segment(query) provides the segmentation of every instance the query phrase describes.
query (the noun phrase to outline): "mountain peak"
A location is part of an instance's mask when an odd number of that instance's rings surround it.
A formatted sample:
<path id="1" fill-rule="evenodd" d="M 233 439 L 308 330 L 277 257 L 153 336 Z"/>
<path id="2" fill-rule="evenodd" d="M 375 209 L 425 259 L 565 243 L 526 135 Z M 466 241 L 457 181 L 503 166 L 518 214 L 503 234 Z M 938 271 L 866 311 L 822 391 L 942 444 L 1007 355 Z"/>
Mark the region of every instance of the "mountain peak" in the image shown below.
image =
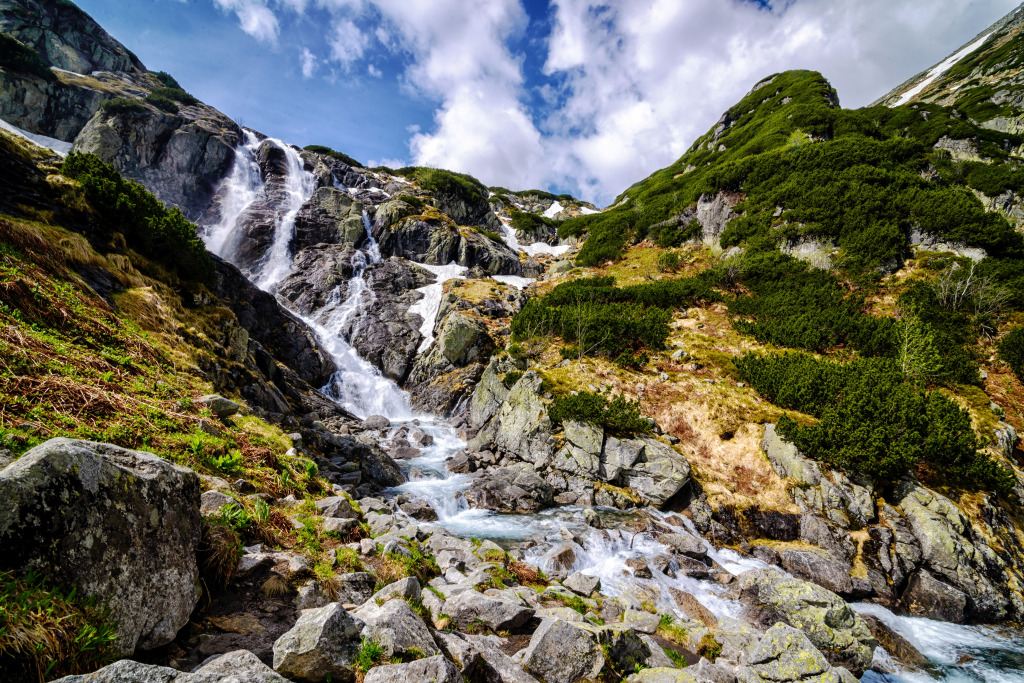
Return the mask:
<path id="1" fill-rule="evenodd" d="M 106 31 L 91 17 L 69 0 L 44 1 L 38 0 L 0 0 L 0 33 L 10 35 L 35 50 L 47 64 L 63 70 L 86 74 L 99 70 L 120 72 L 145 71 L 145 67 L 135 55 Z"/>

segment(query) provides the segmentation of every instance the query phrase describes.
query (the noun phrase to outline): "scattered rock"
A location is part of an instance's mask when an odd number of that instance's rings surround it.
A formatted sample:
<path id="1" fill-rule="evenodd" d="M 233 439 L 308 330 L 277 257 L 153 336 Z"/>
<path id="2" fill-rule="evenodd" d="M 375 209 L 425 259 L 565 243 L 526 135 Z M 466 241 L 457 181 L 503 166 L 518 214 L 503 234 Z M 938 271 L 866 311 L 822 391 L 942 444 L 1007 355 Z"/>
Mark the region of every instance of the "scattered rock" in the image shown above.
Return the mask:
<path id="1" fill-rule="evenodd" d="M 481 622 L 494 631 L 507 630 L 520 627 L 534 615 L 534 610 L 514 603 L 484 595 L 474 590 L 469 590 L 455 595 L 446 601 L 447 614 L 451 617 L 453 626 L 461 630 L 466 630 L 477 622 Z"/>
<path id="2" fill-rule="evenodd" d="M 329 677 L 340 680 L 352 680 L 353 669 L 360 646 L 360 634 L 364 625 L 360 620 L 354 618 L 337 603 L 332 603 L 322 608 L 303 613 L 293 628 L 281 636 L 273 645 L 273 666 L 277 672 L 291 679 L 313 683 L 320 683 Z"/>
<path id="3" fill-rule="evenodd" d="M 589 597 L 595 591 L 599 591 L 601 584 L 599 577 L 584 574 L 580 572 L 575 572 L 568 577 L 563 583 L 564 586 L 576 593 L 585 597 Z"/>
<path id="4" fill-rule="evenodd" d="M 604 666 L 605 660 L 597 637 L 594 633 L 579 625 L 556 619 L 546 619 L 534 633 L 522 657 L 522 665 L 529 672 L 547 683 L 574 683 L 582 679 L 594 679 Z"/>
<path id="5" fill-rule="evenodd" d="M 375 667 L 368 672 L 364 679 L 364 683 L 422 683 L 426 682 L 437 683 L 463 683 L 463 678 L 458 668 L 444 657 L 438 655 L 403 664 L 392 664 Z"/>
<path id="6" fill-rule="evenodd" d="M 195 401 L 205 406 L 211 410 L 211 412 L 219 418 L 224 418 L 236 414 L 239 410 L 240 406 L 235 402 L 216 394 L 203 396 Z"/>

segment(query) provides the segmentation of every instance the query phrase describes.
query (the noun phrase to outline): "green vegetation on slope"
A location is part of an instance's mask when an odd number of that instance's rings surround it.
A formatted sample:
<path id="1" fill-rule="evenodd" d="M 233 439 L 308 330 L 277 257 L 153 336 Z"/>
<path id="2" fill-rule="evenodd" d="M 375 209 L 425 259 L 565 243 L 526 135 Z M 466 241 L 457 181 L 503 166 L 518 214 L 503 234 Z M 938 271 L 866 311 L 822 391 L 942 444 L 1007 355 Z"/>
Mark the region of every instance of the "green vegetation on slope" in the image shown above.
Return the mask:
<path id="1" fill-rule="evenodd" d="M 885 483 L 922 464 L 932 468 L 939 477 L 950 483 L 1010 492 L 1014 482 L 1014 476 L 978 450 L 980 446 L 969 415 L 940 391 L 929 392 L 905 380 L 904 374 L 891 361 L 879 359 L 857 359 L 847 364 L 818 359 L 802 354 L 787 353 L 762 355 L 748 354 L 735 362 L 743 377 L 774 404 L 820 418 L 814 425 L 803 426 L 784 416 L 778 423 L 778 432 L 808 456 L 847 471 L 865 474 Z"/>
<path id="2" fill-rule="evenodd" d="M 905 252 L 912 229 L 982 248 L 999 257 L 1024 254 L 1024 242 L 1000 215 L 987 212 L 967 187 L 927 180 L 921 173 L 935 162 L 951 176 L 948 154 L 932 147 L 942 137 L 976 139 L 981 153 L 997 161 L 1006 160 L 1005 145 L 1021 145 L 1023 138 L 976 127 L 951 109 L 936 105 L 840 110 L 832 87 L 817 73 L 793 70 L 769 78 L 726 113 L 718 127 L 701 138 L 676 163 L 628 189 L 616 209 L 567 221 L 558 229 L 562 237 L 588 235 L 577 261 L 582 266 L 618 258 L 624 245 L 651 236 L 668 245 L 678 236 L 662 238 L 656 225 L 693 207 L 700 196 L 725 191 L 739 193 L 744 199 L 735 209 L 739 215 L 721 236 L 721 246 L 741 245 L 760 238 L 775 244 L 804 238 L 832 242 L 841 249 L 840 268 L 859 277 L 870 276 L 876 268 L 892 263 Z M 957 170 L 987 189 L 1009 185 L 1013 166 L 982 171 L 972 167 Z"/>
<path id="3" fill-rule="evenodd" d="M 423 167 L 404 167 L 393 171 L 395 175 L 402 176 L 417 183 L 421 188 L 436 195 L 441 199 L 448 201 L 453 200 L 462 201 L 469 205 L 478 204 L 487 200 L 488 196 L 488 189 L 481 182 L 471 175 L 433 168 Z"/>
<path id="4" fill-rule="evenodd" d="M 123 178 L 114 167 L 103 162 L 95 155 L 72 152 L 62 164 L 62 174 L 80 183 L 90 204 L 102 216 L 101 229 L 107 233 L 120 232 L 131 246 L 147 257 L 177 271 L 182 278 L 205 282 L 212 278 L 214 270 L 213 262 L 203 243 L 196 233 L 196 228 L 177 208 L 169 210 L 140 184 Z"/>
<path id="5" fill-rule="evenodd" d="M 599 277 L 580 279 L 560 284 L 544 297 L 530 300 L 514 318 L 511 327 L 514 341 L 550 334 L 556 334 L 577 347 L 581 355 L 604 355 L 614 359 L 644 349 L 660 349 L 668 335 L 671 309 L 690 306 L 696 302 L 717 300 L 718 296 L 713 290 L 710 277 L 701 277 L 660 281 L 621 288 L 616 287 L 614 277 Z"/>
<path id="6" fill-rule="evenodd" d="M 34 75 L 49 81 L 55 81 L 56 77 L 47 64 L 43 60 L 36 51 L 20 42 L 12 36 L 5 34 L 0 34 L 0 67 L 19 73 Z"/>
<path id="7" fill-rule="evenodd" d="M 306 145 L 303 150 L 332 157 L 350 166 L 361 168 L 364 166 L 355 159 L 343 153 L 336 151 L 329 147 L 321 145 Z"/>

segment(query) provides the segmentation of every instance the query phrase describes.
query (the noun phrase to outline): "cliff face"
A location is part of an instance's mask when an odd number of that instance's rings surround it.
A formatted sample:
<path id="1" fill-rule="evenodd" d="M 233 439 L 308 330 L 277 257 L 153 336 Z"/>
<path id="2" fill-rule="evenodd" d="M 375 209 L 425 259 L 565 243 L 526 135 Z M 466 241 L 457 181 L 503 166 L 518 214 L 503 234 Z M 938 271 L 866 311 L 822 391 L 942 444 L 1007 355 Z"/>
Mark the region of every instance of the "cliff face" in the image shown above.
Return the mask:
<path id="1" fill-rule="evenodd" d="M 0 5 L 0 32 L 11 35 L 32 48 L 48 63 L 58 68 L 77 73 L 88 74 L 98 70 L 117 72 L 144 73 L 145 68 L 139 59 L 72 2 L 65 0 L 48 1 L 40 0 L 1 0 Z"/>
<path id="2" fill-rule="evenodd" d="M 180 91 L 171 94 L 178 101 L 164 102 L 151 98 L 155 89 L 166 97 L 167 85 L 156 78 L 135 56 L 72 3 L 63 1 L 5 0 L 0 3 L 0 30 L 34 52 L 50 70 L 27 73 L 0 64 L 0 118 L 26 131 L 74 143 L 74 150 L 93 152 L 125 175 L 143 183 L 164 203 L 180 207 L 188 216 L 196 217 L 207 207 L 220 179 L 227 173 L 241 132 L 234 121 Z M 109 106 L 113 100 L 122 106 Z"/>

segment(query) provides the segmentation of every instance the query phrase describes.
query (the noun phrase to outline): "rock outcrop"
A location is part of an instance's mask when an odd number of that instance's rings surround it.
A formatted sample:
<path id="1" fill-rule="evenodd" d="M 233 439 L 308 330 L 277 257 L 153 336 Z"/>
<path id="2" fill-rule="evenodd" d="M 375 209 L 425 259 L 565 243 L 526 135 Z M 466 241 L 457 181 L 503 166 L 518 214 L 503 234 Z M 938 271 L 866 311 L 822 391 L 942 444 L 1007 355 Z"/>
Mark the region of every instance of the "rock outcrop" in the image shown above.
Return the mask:
<path id="1" fill-rule="evenodd" d="M 842 666 L 858 677 L 869 668 L 877 643 L 863 618 L 855 612 L 837 595 L 812 583 L 789 577 L 773 570 L 751 570 L 740 575 L 739 584 L 751 618 L 764 627 L 781 622 L 803 632 L 833 666 Z"/>
<path id="2" fill-rule="evenodd" d="M 117 622 L 116 652 L 125 655 L 169 644 L 188 620 L 199 596 L 196 551 L 200 538 L 199 476 L 150 453 L 133 451 L 106 444 L 58 438 L 35 447 L 0 472 L 0 543 L 5 548 L 0 563 L 7 568 L 31 568 L 44 572 L 52 581 L 63 583 L 110 605 L 112 620 Z"/>
<path id="3" fill-rule="evenodd" d="M 125 176 L 140 182 L 161 201 L 181 208 L 188 218 L 196 219 L 209 204 L 220 181 L 228 172 L 234 157 L 234 149 L 241 137 L 241 131 L 233 121 L 218 111 L 201 103 L 180 107 L 176 114 L 166 113 L 151 105 L 144 105 L 143 111 L 115 112 L 99 109 L 74 138 L 74 151 L 91 152 L 113 166 Z"/>
<path id="4" fill-rule="evenodd" d="M 478 267 L 488 274 L 518 274 L 520 270 L 519 258 L 511 248 L 474 228 L 457 225 L 448 218 L 435 213 L 431 215 L 409 216 L 389 225 L 381 225 L 375 221 L 373 233 L 380 246 L 381 254 L 401 256 L 413 261 L 435 265 L 446 265 L 453 262 L 466 267 Z"/>

